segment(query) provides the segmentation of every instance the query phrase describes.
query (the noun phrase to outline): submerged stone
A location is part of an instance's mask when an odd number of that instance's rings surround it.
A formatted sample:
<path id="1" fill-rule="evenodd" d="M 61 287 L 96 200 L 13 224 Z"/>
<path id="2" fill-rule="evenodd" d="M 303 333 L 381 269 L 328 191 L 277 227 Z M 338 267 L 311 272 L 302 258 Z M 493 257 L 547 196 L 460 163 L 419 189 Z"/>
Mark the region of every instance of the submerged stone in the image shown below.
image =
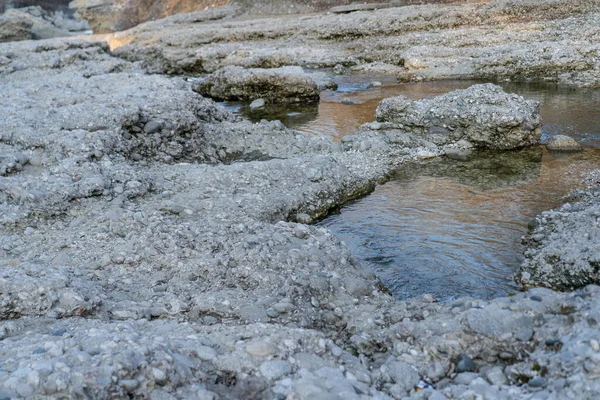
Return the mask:
<path id="1" fill-rule="evenodd" d="M 547 142 L 546 146 L 548 150 L 557 151 L 580 151 L 584 149 L 577 141 L 570 137 L 565 135 L 555 135 Z"/>

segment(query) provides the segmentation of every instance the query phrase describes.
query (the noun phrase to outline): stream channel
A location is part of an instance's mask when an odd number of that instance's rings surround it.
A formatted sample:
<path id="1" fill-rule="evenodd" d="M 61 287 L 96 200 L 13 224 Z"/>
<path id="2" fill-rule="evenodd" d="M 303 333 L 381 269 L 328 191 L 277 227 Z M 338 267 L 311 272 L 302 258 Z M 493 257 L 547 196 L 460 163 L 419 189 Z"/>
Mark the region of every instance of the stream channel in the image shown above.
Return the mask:
<path id="1" fill-rule="evenodd" d="M 468 161 L 440 159 L 404 166 L 394 173 L 392 179 L 369 195 L 346 205 L 340 210 L 319 223 L 339 236 L 349 247 L 355 257 L 372 268 L 390 291 L 398 298 L 407 298 L 430 293 L 442 302 L 464 296 L 488 298 L 504 295 L 519 289 L 512 278 L 523 260 L 521 238 L 527 231 L 528 222 L 541 211 L 560 206 L 569 192 L 580 187 L 587 173 L 600 167 L 600 91 L 562 88 L 552 84 L 528 83 L 500 83 L 505 90 L 540 102 L 543 127 L 542 143 L 550 135 L 563 134 L 573 137 L 586 148 L 580 152 L 550 152 L 543 146 L 518 151 L 481 153 Z M 262 119 L 279 119 L 290 128 L 316 135 L 329 135 L 338 140 L 345 135 L 355 133 L 361 124 L 373 121 L 376 107 L 383 98 L 403 95 L 415 99 L 429 98 L 481 82 L 451 81 L 398 84 L 394 77 L 366 75 L 337 76 L 338 90 L 323 92 L 319 104 L 274 106 L 251 112 L 245 103 L 226 103 L 227 107 L 255 121 Z M 383 86 L 369 87 L 372 81 L 379 81 Z"/>

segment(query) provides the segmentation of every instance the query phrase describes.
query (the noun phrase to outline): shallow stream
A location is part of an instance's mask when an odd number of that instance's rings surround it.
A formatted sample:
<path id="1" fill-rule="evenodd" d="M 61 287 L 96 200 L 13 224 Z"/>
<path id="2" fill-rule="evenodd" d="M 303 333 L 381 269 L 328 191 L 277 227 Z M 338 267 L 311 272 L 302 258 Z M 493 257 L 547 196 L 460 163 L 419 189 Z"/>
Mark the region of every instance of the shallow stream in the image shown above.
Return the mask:
<path id="1" fill-rule="evenodd" d="M 321 222 L 344 240 L 357 258 L 372 267 L 382 281 L 397 297 L 405 298 L 428 293 L 443 301 L 462 296 L 488 298 L 518 290 L 512 279 L 514 273 L 523 260 L 521 238 L 527 231 L 527 223 L 540 212 L 561 205 L 563 197 L 571 190 L 579 187 L 586 173 L 600 167 L 600 91 L 564 89 L 548 84 L 524 84 L 504 83 L 505 90 L 540 101 L 544 135 L 567 134 L 586 146 L 586 151 L 573 153 L 552 153 L 541 147 L 527 150 L 499 153 L 483 153 L 468 162 L 440 159 L 404 167 L 397 171 L 390 182 L 377 188 L 371 195 L 346 205 L 340 211 Z M 228 105 L 252 119 L 279 119 L 289 127 L 312 134 L 329 135 L 337 139 L 355 132 L 361 124 L 374 120 L 375 109 L 381 99 L 401 94 L 416 99 L 436 96 L 453 90 L 465 88 L 477 82 L 456 81 L 397 84 L 394 78 L 382 76 L 355 75 L 338 78 L 339 89 L 334 92 L 324 92 L 320 104 L 276 108 L 250 112 L 243 103 Z M 383 86 L 367 88 L 372 81 L 380 81 Z"/>

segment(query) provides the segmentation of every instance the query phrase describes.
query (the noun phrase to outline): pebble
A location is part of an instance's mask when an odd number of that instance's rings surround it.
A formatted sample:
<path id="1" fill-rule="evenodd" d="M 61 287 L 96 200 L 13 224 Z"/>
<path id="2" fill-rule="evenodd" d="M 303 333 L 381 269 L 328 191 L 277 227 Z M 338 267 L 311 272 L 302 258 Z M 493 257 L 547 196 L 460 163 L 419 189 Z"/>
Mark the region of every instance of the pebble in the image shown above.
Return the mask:
<path id="1" fill-rule="evenodd" d="M 57 329 L 52 331 L 49 333 L 53 336 L 62 336 L 68 331 L 64 328 L 59 328 Z"/>
<path id="2" fill-rule="evenodd" d="M 159 131 L 163 128 L 164 124 L 162 121 L 154 120 L 150 120 L 144 127 L 144 132 L 150 134 L 155 133 Z"/>
<path id="3" fill-rule="evenodd" d="M 488 382 L 493 385 L 503 385 L 508 383 L 508 379 L 504 373 L 502 367 L 498 366 L 494 366 L 486 371 L 484 375 Z"/>
<path id="4" fill-rule="evenodd" d="M 536 388 L 541 387 L 545 385 L 545 379 L 540 377 L 535 377 L 528 382 L 528 386 Z"/>
<path id="5" fill-rule="evenodd" d="M 212 348 L 207 346 L 198 346 L 196 349 L 196 353 L 198 358 L 203 361 L 210 361 L 214 360 L 217 356 L 217 352 Z"/>
<path id="6" fill-rule="evenodd" d="M 121 387 L 123 387 L 127 393 L 131 393 L 136 390 L 139 386 L 139 381 L 135 379 L 127 379 L 125 380 L 121 380 L 119 383 Z"/>
<path id="7" fill-rule="evenodd" d="M 480 376 L 476 373 L 470 372 L 462 372 L 464 373 L 460 373 L 454 378 L 454 382 L 458 384 L 468 385 Z"/>
<path id="8" fill-rule="evenodd" d="M 163 390 L 157 389 L 155 388 L 150 394 L 150 400 L 177 400 L 177 398 L 169 393 Z"/>
<path id="9" fill-rule="evenodd" d="M 158 368 L 153 368 L 152 371 L 153 376 L 157 384 L 162 385 L 166 383 L 166 376 L 165 372 Z"/>
<path id="10" fill-rule="evenodd" d="M 456 373 L 470 372 L 474 372 L 477 370 L 477 366 L 469 356 L 465 354 L 460 354 L 458 358 L 458 361 L 456 367 Z"/>
<path id="11" fill-rule="evenodd" d="M 271 345 L 267 343 L 263 342 L 254 342 L 246 345 L 246 351 L 251 355 L 257 357 L 264 357 L 275 353 L 276 349 Z"/>
<path id="12" fill-rule="evenodd" d="M 288 313 L 296 309 L 296 307 L 294 304 L 287 302 L 280 302 L 278 303 L 277 303 L 272 306 L 273 310 L 274 310 L 279 313 Z"/>
<path id="13" fill-rule="evenodd" d="M 339 358 L 343 353 L 343 349 L 338 346 L 334 346 L 331 348 L 331 352 L 334 357 Z"/>
<path id="14" fill-rule="evenodd" d="M 260 98 L 262 99 L 257 99 L 251 102 L 250 106 L 248 107 L 252 110 L 256 110 L 264 107 L 266 103 L 264 99 Z"/>
<path id="15" fill-rule="evenodd" d="M 16 385 L 16 391 L 19 396 L 26 398 L 32 396 L 35 392 L 33 387 L 28 384 L 25 384 L 21 383 Z"/>
<path id="16" fill-rule="evenodd" d="M 266 312 L 267 316 L 271 318 L 276 318 L 280 315 L 279 312 L 278 312 L 272 308 L 270 308 L 266 310 Z"/>

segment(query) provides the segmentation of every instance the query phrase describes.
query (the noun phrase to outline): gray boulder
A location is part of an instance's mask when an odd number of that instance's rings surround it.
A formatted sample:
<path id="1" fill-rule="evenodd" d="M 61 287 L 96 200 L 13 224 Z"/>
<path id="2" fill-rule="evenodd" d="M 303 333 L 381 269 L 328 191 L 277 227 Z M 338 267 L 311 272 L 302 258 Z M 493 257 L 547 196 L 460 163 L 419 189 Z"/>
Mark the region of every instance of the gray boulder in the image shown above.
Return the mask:
<path id="1" fill-rule="evenodd" d="M 406 131 L 426 139 L 438 145 L 445 145 L 463 140 L 473 143 L 474 147 L 504 150 L 536 145 L 541 135 L 539 103 L 514 94 L 507 94 L 501 87 L 491 84 L 480 84 L 461 90 L 454 91 L 431 99 L 413 101 L 403 96 L 384 99 L 377 108 L 376 119 L 382 123 L 390 123 Z"/>
<path id="2" fill-rule="evenodd" d="M 194 91 L 218 100 L 253 100 L 262 98 L 270 103 L 277 102 L 290 103 L 318 101 L 320 94 L 317 83 L 299 67 L 284 67 L 272 69 L 246 69 L 234 66 L 229 66 L 221 69 L 212 74 L 194 86 Z"/>

